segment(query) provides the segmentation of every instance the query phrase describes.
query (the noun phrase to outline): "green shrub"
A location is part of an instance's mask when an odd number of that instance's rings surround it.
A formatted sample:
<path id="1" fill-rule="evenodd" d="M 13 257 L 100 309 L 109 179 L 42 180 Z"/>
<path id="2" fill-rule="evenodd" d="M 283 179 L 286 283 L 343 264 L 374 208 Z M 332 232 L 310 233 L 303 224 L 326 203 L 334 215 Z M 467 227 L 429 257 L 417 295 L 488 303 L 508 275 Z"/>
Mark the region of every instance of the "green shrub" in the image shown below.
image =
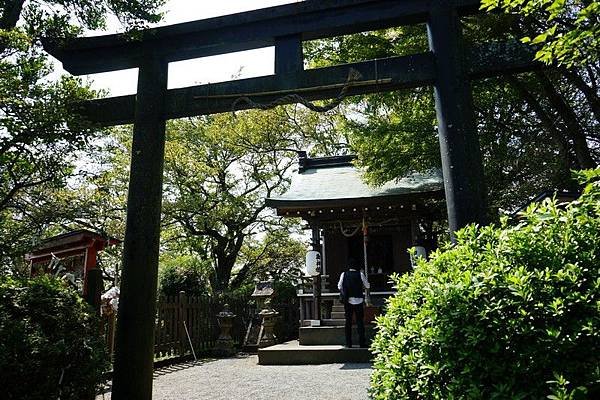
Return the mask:
<path id="1" fill-rule="evenodd" d="M 271 303 L 271 307 L 277 311 L 279 315 L 274 328 L 274 333 L 278 341 L 282 342 L 298 338 L 299 320 L 299 303 L 295 284 L 288 281 L 275 281 L 274 286 L 275 290 L 275 294 L 272 299 Z"/>
<path id="2" fill-rule="evenodd" d="M 505 220 L 500 227 L 468 227 L 457 233 L 457 244 L 434 253 L 429 262 L 421 262 L 412 274 L 394 278 L 399 292 L 389 302 L 386 314 L 378 319 L 379 331 L 372 347 L 376 355 L 370 393 L 373 399 L 560 399 L 599 398 L 600 362 L 600 181 L 587 185 L 580 199 L 565 206 L 552 201 L 530 207 L 516 226 L 509 226 Z M 587 171 L 589 181 L 600 178 L 600 170 Z"/>
<path id="3" fill-rule="evenodd" d="M 181 290 L 192 296 L 206 296 L 211 294 L 210 285 L 207 278 L 210 267 L 209 262 L 192 256 L 180 256 L 173 259 L 163 261 L 159 273 L 159 293 L 166 296 L 177 296 Z"/>
<path id="4" fill-rule="evenodd" d="M 67 287 L 59 280 L 44 276 L 29 280 L 0 277 L 0 378 L 1 398 L 9 400 L 60 399 L 64 400 L 69 399 L 78 400 L 88 398 L 100 381 L 107 364 L 103 339 L 100 335 L 98 323 L 91 309 L 77 293 Z"/>

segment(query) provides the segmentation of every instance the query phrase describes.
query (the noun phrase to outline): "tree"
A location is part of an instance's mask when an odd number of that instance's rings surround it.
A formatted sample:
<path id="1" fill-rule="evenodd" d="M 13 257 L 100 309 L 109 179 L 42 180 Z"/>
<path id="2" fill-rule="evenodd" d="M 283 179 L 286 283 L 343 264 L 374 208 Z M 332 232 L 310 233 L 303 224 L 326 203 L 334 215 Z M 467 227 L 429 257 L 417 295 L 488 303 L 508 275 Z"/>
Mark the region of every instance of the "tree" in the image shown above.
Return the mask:
<path id="1" fill-rule="evenodd" d="M 340 141 L 327 133 L 329 128 L 321 123 L 323 119 L 296 107 L 284 107 L 275 111 L 239 113 L 234 119 L 230 114 L 170 122 L 168 126 L 161 240 L 160 268 L 161 290 L 165 293 L 176 293 L 180 290 L 199 293 L 238 288 L 270 273 L 288 281 L 293 279 L 304 256 L 304 246 L 289 235 L 295 231 L 296 221 L 278 220 L 264 205 L 265 196 L 284 189 L 296 160 L 295 150 L 309 147 L 319 152 L 335 154 L 340 147 Z M 108 236 L 123 237 L 129 164 L 131 153 L 131 126 L 113 128 L 87 155 L 87 172 L 75 187 L 59 190 L 51 203 L 40 201 L 39 206 L 45 209 L 43 215 L 49 214 L 49 207 L 60 205 L 52 215 L 59 228 L 74 226 L 85 227 Z M 109 265 L 106 272 L 112 277 L 114 267 Z M 120 248 L 111 248 L 104 251 L 118 252 Z M 222 277 L 221 284 L 217 283 L 218 276 Z"/>
<path id="2" fill-rule="evenodd" d="M 116 15 L 126 27 L 135 28 L 147 22 L 157 22 L 161 17 L 156 11 L 164 0 L 139 0 L 127 2 L 116 0 L 82 1 L 43 1 L 5 0 L 0 3 L 0 235 L 3 239 L 0 249 L 0 265 L 10 266 L 36 238 L 42 236 L 54 219 L 52 208 L 37 207 L 41 201 L 48 205 L 55 195 L 55 191 L 65 187 L 69 178 L 73 176 L 76 158 L 101 132 L 75 113 L 75 103 L 98 95 L 76 78 L 66 76 L 52 79 L 52 66 L 40 45 L 40 37 L 62 38 L 81 33 L 85 29 L 105 28 L 108 14 Z M 41 209 L 50 212 L 42 214 Z"/>
<path id="3" fill-rule="evenodd" d="M 495 215 L 497 209 L 511 210 L 541 191 L 549 188 L 572 189 L 578 185 L 571 179 L 570 170 L 596 166 L 600 157 L 599 139 L 600 127 L 600 102 L 596 84 L 600 70 L 595 63 L 577 68 L 540 71 L 516 76 L 502 77 L 473 82 L 473 94 L 479 139 L 482 150 L 491 214 Z M 441 165 L 431 87 L 368 96 L 348 100 L 337 127 L 347 135 L 353 151 L 358 153 L 358 164 L 366 169 L 366 180 L 377 185 L 397 178 L 412 170 L 423 170 Z M 424 52 L 428 48 L 425 26 L 418 25 L 310 42 L 306 45 L 306 53 L 312 65 L 319 66 Z M 509 15 L 489 15 L 485 14 L 465 20 L 464 39 L 473 44 L 490 41 L 508 40 L 522 37 L 531 22 Z"/>
<path id="4" fill-rule="evenodd" d="M 3 389 L 2 398 L 9 400 L 26 399 L 33 400 L 53 398 L 76 400 L 94 397 L 95 390 L 102 381 L 104 374 L 109 366 L 109 358 L 105 351 L 106 343 L 101 335 L 100 322 L 93 308 L 74 290 L 66 286 L 62 280 L 46 276 L 29 279 L 18 279 L 3 275 L 0 279 L 0 343 L 0 383 Z"/>
<path id="5" fill-rule="evenodd" d="M 249 243 L 260 234 L 281 228 L 265 204 L 265 199 L 282 191 L 286 186 L 291 168 L 295 163 L 294 151 L 298 149 L 302 140 L 294 132 L 297 127 L 282 110 L 241 113 L 235 118 L 228 114 L 185 120 L 174 121 L 169 124 L 165 157 L 165 192 L 163 206 L 166 228 L 172 230 L 172 238 L 184 242 L 196 254 L 210 259 L 212 269 L 210 279 L 212 290 L 218 292 L 238 286 L 255 273 L 256 268 L 268 253 L 269 245 L 263 245 L 262 250 L 250 249 Z M 281 238 L 281 235 L 267 234 L 266 242 Z M 245 258 L 240 259 L 243 251 Z"/>
<path id="6" fill-rule="evenodd" d="M 522 41 L 534 45 L 542 45 L 535 58 L 548 64 L 555 63 L 569 67 L 597 62 L 600 51 L 600 2 L 591 0 L 482 0 L 482 9 L 490 10 L 499 9 L 520 14 L 526 18 L 535 22 L 530 25 L 531 29 L 525 32 L 528 36 L 523 37 Z"/>
<path id="7" fill-rule="evenodd" d="M 263 280 L 273 278 L 279 281 L 295 284 L 302 275 L 301 271 L 304 265 L 304 258 L 307 250 L 306 245 L 289 234 L 295 230 L 293 226 L 298 221 L 285 221 L 277 221 L 281 224 L 278 229 L 269 231 L 259 240 L 248 240 L 242 249 L 238 258 L 238 270 L 231 284 L 232 287 L 239 287 L 246 281 L 256 278 Z"/>

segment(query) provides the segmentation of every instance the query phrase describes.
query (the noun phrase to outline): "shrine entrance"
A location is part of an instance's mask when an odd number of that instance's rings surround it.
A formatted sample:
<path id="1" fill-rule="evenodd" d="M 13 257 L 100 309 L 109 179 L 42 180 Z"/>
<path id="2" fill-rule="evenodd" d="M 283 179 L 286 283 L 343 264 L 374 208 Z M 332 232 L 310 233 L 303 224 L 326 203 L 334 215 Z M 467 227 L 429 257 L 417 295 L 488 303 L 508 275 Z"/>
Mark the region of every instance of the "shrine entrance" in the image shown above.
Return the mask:
<path id="1" fill-rule="evenodd" d="M 120 303 L 114 367 L 113 399 L 151 399 L 154 331 L 166 119 L 217 113 L 260 106 L 272 102 L 279 104 L 337 98 L 342 94 L 353 95 L 427 86 L 434 88 L 449 227 L 452 232 L 472 222 L 485 223 L 483 171 L 472 106 L 470 80 L 535 68 L 532 51 L 517 43 L 495 43 L 478 47 L 468 47 L 462 42 L 460 17 L 479 12 L 480 0 L 308 0 L 303 2 L 141 31 L 140 36 L 114 35 L 74 39 L 58 43 L 45 41 L 44 48 L 63 63 L 64 69 L 75 75 L 90 74 L 139 67 L 137 95 L 88 101 L 80 111 L 87 119 L 105 126 L 132 123 L 134 128 Z M 428 32 L 430 52 L 309 70 L 304 70 L 302 42 L 316 39 L 425 22 Z M 167 90 L 168 63 L 177 61 L 259 48 L 275 46 L 275 75 L 171 90 Z"/>

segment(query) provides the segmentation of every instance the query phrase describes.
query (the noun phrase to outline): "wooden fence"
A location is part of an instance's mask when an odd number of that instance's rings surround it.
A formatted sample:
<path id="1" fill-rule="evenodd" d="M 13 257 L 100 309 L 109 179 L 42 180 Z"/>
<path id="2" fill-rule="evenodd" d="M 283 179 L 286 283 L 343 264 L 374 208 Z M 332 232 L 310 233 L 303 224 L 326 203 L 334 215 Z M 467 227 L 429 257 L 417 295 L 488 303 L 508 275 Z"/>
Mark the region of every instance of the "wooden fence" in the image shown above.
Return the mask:
<path id="1" fill-rule="evenodd" d="M 219 332 L 216 316 L 218 312 L 216 305 L 210 297 L 203 297 L 187 296 L 183 291 L 178 296 L 166 297 L 161 297 L 158 302 L 158 309 L 155 330 L 155 358 L 160 358 L 180 356 L 191 353 L 191 345 L 197 354 L 210 350 L 214 345 Z"/>
<path id="2" fill-rule="evenodd" d="M 158 299 L 155 329 L 155 344 L 154 349 L 155 359 L 162 359 L 183 356 L 191 354 L 191 345 L 197 355 L 210 351 L 214 346 L 219 334 L 217 315 L 223 308 L 223 304 L 208 296 L 189 296 L 184 292 L 180 292 L 178 296 L 162 296 Z M 280 317 L 277 322 L 275 332 L 280 341 L 287 340 L 297 337 L 298 319 L 298 304 L 295 298 L 288 302 L 277 304 L 277 308 L 280 313 Z M 251 320 L 255 318 L 257 311 L 255 301 L 232 302 L 230 309 L 236 316 L 232 332 L 233 339 L 238 348 L 242 348 L 247 328 Z M 109 351 L 112 355 L 115 324 L 115 314 L 104 318 L 104 332 L 107 342 Z"/>

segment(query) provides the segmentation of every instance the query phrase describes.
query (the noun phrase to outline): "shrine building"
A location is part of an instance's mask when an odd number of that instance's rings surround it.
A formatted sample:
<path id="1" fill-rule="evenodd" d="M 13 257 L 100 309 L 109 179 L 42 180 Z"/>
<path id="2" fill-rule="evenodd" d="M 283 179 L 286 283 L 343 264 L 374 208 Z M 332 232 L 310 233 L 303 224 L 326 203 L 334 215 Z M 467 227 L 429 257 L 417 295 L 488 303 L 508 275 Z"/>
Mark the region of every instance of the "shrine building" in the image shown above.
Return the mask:
<path id="1" fill-rule="evenodd" d="M 25 256 L 25 260 L 29 263 L 30 275 L 34 276 L 42 274 L 48 274 L 57 275 L 57 273 L 65 274 L 71 277 L 72 283 L 81 294 L 87 296 L 89 287 L 89 276 L 91 272 L 97 270 L 97 254 L 109 246 L 121 243 L 118 239 L 104 236 L 86 229 L 80 229 L 45 239 Z"/>
<path id="2" fill-rule="evenodd" d="M 443 180 L 441 172 L 415 173 L 377 187 L 369 186 L 363 182 L 360 172 L 352 162 L 356 156 L 343 156 L 308 158 L 305 152 L 299 152 L 299 173 L 293 177 L 289 190 L 280 196 L 267 199 L 267 205 L 274 208 L 279 216 L 300 218 L 307 222 L 312 232 L 312 247 L 320 256 L 320 266 L 317 278 L 321 284 L 299 290 L 301 326 L 316 325 L 343 325 L 343 316 L 339 312 L 337 283 L 350 258 L 357 260 L 361 268 L 366 268 L 371 287 L 370 292 L 371 307 L 367 307 L 366 314 L 367 324 L 380 310 L 385 298 L 394 293 L 389 277 L 393 273 L 405 273 L 411 270 L 411 261 L 408 249 L 417 246 L 428 253 L 436 247 L 437 229 L 444 230 L 437 224 L 445 215 Z"/>

